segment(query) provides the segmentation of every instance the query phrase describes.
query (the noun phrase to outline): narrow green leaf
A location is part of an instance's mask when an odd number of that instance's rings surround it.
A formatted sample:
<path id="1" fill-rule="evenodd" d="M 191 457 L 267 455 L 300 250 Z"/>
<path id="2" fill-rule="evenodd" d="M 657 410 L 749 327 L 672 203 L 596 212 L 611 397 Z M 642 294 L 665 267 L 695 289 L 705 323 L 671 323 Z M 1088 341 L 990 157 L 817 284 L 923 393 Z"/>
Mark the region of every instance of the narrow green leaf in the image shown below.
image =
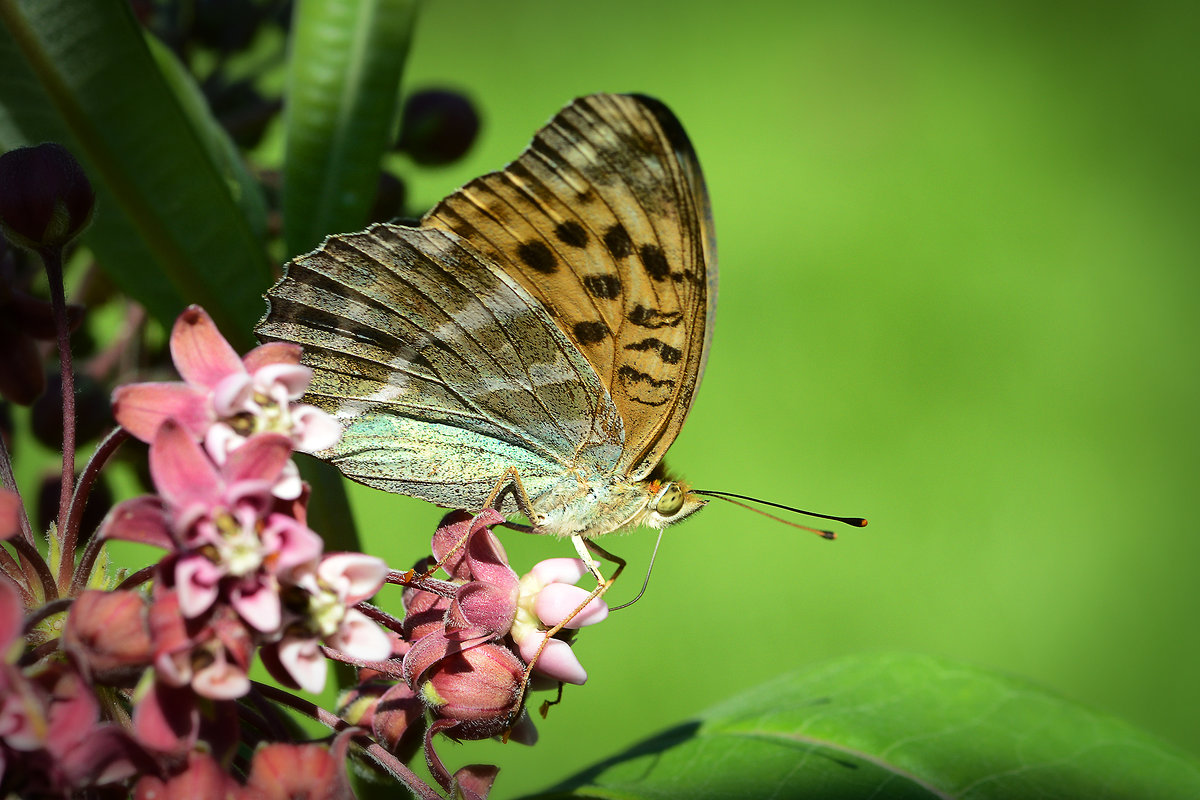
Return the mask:
<path id="1" fill-rule="evenodd" d="M 1137 799 L 1200 797 L 1200 763 L 1119 720 L 1079 706 L 1014 678 L 931 657 L 887 655 L 839 660 L 793 673 L 713 708 L 697 721 L 669 730 L 591 768 L 540 797 L 733 799 L 750 797 L 793 798 L 950 798 Z"/>
<path id="2" fill-rule="evenodd" d="M 8 148 L 50 140 L 62 142 L 80 158 L 97 192 L 97 213 L 85 239 L 116 283 L 166 323 L 187 303 L 202 303 L 233 343 L 243 347 L 251 343 L 250 327 L 263 311 L 261 295 L 271 280 L 263 242 L 253 228 L 254 209 L 261 201 L 246 194 L 245 183 L 230 159 L 219 157 L 210 140 L 219 133 L 215 124 L 195 125 L 200 108 L 185 109 L 156 63 L 126 1 L 96 0 L 82 3 L 0 0 L 0 145 Z"/>
<path id="3" fill-rule="evenodd" d="M 376 189 L 382 157 L 389 144 L 399 99 L 399 83 L 415 17 L 417 0 L 301 0 L 295 11 L 285 112 L 286 142 L 283 191 L 284 235 L 289 255 L 311 250 L 327 235 L 363 228 Z"/>

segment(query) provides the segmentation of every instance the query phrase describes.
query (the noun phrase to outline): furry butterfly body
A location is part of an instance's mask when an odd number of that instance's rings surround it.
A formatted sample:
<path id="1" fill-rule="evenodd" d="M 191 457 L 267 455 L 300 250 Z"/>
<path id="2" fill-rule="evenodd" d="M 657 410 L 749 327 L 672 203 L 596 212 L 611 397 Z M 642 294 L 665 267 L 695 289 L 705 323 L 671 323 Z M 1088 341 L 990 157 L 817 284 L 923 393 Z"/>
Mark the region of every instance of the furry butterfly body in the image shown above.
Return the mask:
<path id="1" fill-rule="evenodd" d="M 305 399 L 332 413 L 345 428 L 341 443 L 320 455 L 355 481 L 451 507 L 478 509 L 489 503 L 526 512 L 536 532 L 587 538 L 642 524 L 660 527 L 683 518 L 706 502 L 666 475 L 661 461 L 688 413 L 704 367 L 711 338 L 717 279 L 715 242 L 707 192 L 694 151 L 677 119 L 658 101 L 640 96 L 594 95 L 573 101 L 539 132 L 528 149 L 505 169 L 474 180 L 438 204 L 416 227 L 378 224 L 361 233 L 330 237 L 318 250 L 295 259 L 268 295 L 270 310 L 256 329 L 262 338 L 299 342 L 315 378 Z"/>

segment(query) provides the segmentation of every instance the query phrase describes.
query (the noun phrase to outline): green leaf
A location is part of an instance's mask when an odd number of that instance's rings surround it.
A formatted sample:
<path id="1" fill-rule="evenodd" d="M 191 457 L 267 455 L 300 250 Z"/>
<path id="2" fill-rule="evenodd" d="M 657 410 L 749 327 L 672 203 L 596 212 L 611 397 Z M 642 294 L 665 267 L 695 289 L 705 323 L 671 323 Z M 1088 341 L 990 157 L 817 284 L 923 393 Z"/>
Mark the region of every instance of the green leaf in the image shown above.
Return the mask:
<path id="1" fill-rule="evenodd" d="M 593 767 L 539 797 L 636 798 L 867 798 L 1090 798 L 1200 798 L 1200 763 L 1121 721 L 1067 701 L 1023 681 L 934 657 L 884 655 L 840 660 L 793 673 L 715 707 L 698 720 L 667 731 Z"/>
<path id="2" fill-rule="evenodd" d="M 250 326 L 265 310 L 261 296 L 271 280 L 262 237 L 256 230 L 261 200 L 248 193 L 248 182 L 227 144 L 214 144 L 223 134 L 200 105 L 182 102 L 151 55 L 141 30 L 125 0 L 94 0 L 78 3 L 0 0 L 0 143 L 5 149 L 52 139 L 66 145 L 80 158 L 97 192 L 97 215 L 83 239 L 118 285 L 168 325 L 184 304 L 199 303 L 209 311 L 223 331 L 239 348 L 251 343 Z"/>
<path id="3" fill-rule="evenodd" d="M 296 6 L 284 116 L 287 135 L 283 176 L 284 238 L 289 255 L 310 251 L 328 234 L 363 229 L 376 189 L 383 155 L 391 140 L 399 99 L 400 76 L 409 45 L 417 5 L 416 0 L 304 0 Z"/>

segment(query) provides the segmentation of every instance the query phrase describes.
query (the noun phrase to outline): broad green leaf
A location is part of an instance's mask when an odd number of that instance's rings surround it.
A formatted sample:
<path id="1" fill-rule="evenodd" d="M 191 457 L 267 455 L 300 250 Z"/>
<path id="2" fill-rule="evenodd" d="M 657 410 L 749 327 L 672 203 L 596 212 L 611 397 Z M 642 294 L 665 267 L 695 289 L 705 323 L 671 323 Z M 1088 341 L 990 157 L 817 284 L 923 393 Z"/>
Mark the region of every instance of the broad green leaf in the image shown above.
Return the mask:
<path id="1" fill-rule="evenodd" d="M 267 209 L 261 186 L 248 169 L 236 145 L 212 114 L 207 101 L 193 77 L 170 49 L 153 35 L 146 34 L 146 43 L 165 80 L 172 90 L 206 154 L 227 184 L 231 196 L 244 214 L 251 231 L 258 241 L 266 241 Z"/>
<path id="2" fill-rule="evenodd" d="M 678 726 L 600 763 L 540 797 L 733 799 L 738 798 L 936 798 L 1147 799 L 1200 798 L 1200 763 L 1121 721 L 1067 701 L 1018 679 L 937 658 L 909 655 L 886 655 L 841 660 L 792 673 L 711 709 L 697 721 Z"/>
<path id="3" fill-rule="evenodd" d="M 327 235 L 363 228 L 376 190 L 382 157 L 389 144 L 399 98 L 399 83 L 415 17 L 417 0 L 301 0 L 295 11 L 285 111 L 286 139 L 283 190 L 284 236 L 289 255 L 311 250 Z"/>
<path id="4" fill-rule="evenodd" d="M 205 306 L 228 337 L 241 347 L 250 343 L 250 326 L 263 312 L 261 295 L 271 280 L 263 243 L 253 228 L 257 200 L 247 195 L 242 175 L 210 140 L 220 132 L 214 124 L 195 125 L 200 109 L 186 110 L 150 53 L 141 30 L 125 0 L 94 0 L 76 3 L 0 0 L 0 147 L 9 148 L 50 140 L 62 142 L 81 160 L 97 192 L 97 213 L 84 239 L 119 286 L 167 324 L 187 302 Z"/>

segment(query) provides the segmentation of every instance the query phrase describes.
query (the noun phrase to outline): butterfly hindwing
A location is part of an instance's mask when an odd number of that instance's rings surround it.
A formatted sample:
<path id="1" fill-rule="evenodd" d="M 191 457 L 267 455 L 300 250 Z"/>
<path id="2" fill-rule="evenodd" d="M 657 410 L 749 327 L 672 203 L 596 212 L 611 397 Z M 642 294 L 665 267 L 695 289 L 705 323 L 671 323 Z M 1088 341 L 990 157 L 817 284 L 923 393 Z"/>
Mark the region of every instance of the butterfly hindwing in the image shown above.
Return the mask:
<path id="1" fill-rule="evenodd" d="M 315 377 L 305 398 L 335 415 L 346 430 L 340 443 L 320 456 L 334 462 L 345 475 L 366 484 L 456 507 L 480 508 L 507 468 L 515 466 L 531 495 L 560 478 L 579 454 L 611 468 L 620 457 L 623 432 L 620 417 L 595 370 L 550 319 L 539 302 L 485 256 L 451 232 L 377 224 L 363 233 L 329 238 L 318 250 L 293 261 L 285 277 L 268 294 L 272 310 L 256 330 L 264 339 L 283 339 L 301 344 Z"/>
<path id="2" fill-rule="evenodd" d="M 625 427 L 624 451 L 616 470 L 637 480 L 650 472 L 674 439 L 690 407 L 705 362 L 711 334 L 716 284 L 716 255 L 707 193 L 694 151 L 676 118 L 660 102 L 640 96 L 592 95 L 572 102 L 538 133 L 530 147 L 506 169 L 476 179 L 440 203 L 422 221 L 423 226 L 453 231 L 471 242 L 529 291 L 586 357 L 609 392 Z"/>

